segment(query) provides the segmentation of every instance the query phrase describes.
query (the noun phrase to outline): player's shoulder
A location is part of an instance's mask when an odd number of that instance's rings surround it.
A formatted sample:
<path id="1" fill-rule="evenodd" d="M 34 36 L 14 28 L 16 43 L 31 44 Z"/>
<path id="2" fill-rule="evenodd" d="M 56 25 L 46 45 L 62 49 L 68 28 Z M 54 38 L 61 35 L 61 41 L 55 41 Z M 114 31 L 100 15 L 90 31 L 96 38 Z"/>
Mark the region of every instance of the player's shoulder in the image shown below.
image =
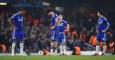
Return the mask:
<path id="1" fill-rule="evenodd" d="M 19 13 L 14 13 L 11 18 L 13 18 L 19 15 Z"/>
<path id="2" fill-rule="evenodd" d="M 57 13 L 53 14 L 57 17 L 58 17 L 58 14 Z"/>
<path id="3" fill-rule="evenodd" d="M 55 18 L 59 17 L 58 16 L 55 12 L 54 17 Z"/>
<path id="4" fill-rule="evenodd" d="M 62 21 L 65 23 L 67 23 L 67 21 L 63 19 Z"/>
<path id="5" fill-rule="evenodd" d="M 55 14 L 53 15 L 52 15 L 51 19 L 54 19 L 58 17 L 58 16 L 59 15 Z"/>
<path id="6" fill-rule="evenodd" d="M 14 16 L 19 15 L 19 13 L 15 13 L 13 14 Z"/>
<path id="7" fill-rule="evenodd" d="M 100 17 L 101 19 L 107 21 L 107 18 L 104 16 Z"/>

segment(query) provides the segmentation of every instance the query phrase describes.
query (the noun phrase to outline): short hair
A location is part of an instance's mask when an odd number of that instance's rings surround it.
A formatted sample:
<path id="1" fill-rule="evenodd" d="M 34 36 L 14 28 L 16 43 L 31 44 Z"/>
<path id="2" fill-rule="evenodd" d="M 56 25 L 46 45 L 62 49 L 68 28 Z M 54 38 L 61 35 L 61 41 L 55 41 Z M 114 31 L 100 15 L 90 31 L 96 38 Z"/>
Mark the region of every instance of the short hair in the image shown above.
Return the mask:
<path id="1" fill-rule="evenodd" d="M 63 16 L 63 14 L 61 13 L 57 14 Z"/>
<path id="2" fill-rule="evenodd" d="M 102 15 L 106 15 L 105 11 L 103 10 L 98 10 L 98 12 Z"/>
<path id="3" fill-rule="evenodd" d="M 25 13 L 26 9 L 24 8 L 17 8 L 16 10 L 17 12 L 24 11 Z"/>
<path id="4" fill-rule="evenodd" d="M 62 15 L 63 17 L 63 13 L 61 12 L 57 12 L 58 15 Z"/>
<path id="5" fill-rule="evenodd" d="M 53 9 L 49 8 L 48 10 L 47 8 L 47 13 L 55 11 Z"/>

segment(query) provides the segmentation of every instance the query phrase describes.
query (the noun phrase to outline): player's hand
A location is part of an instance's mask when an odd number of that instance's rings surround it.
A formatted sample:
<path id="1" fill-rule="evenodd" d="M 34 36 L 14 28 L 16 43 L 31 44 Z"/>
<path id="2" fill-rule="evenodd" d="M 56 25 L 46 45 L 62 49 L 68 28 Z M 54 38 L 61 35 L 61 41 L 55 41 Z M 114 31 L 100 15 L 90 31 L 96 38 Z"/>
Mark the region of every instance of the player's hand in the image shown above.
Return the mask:
<path id="1" fill-rule="evenodd" d="M 102 32 L 106 32 L 106 30 L 102 30 Z"/>
<path id="2" fill-rule="evenodd" d="M 98 29 L 97 32 L 98 34 Z"/>
<path id="3" fill-rule="evenodd" d="M 56 19 L 56 26 L 60 25 L 60 20 Z"/>
<path id="4" fill-rule="evenodd" d="M 65 32 L 68 32 L 70 30 L 66 29 L 65 28 Z"/>
<path id="5" fill-rule="evenodd" d="M 9 27 L 9 31 L 13 31 L 13 27 Z"/>

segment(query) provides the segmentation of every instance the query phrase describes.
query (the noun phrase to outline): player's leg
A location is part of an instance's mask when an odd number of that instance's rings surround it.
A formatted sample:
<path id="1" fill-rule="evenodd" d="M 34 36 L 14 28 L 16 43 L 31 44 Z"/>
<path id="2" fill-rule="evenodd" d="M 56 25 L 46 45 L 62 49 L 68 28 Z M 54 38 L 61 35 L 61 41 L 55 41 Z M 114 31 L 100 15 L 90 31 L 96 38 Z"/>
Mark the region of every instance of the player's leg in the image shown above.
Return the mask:
<path id="1" fill-rule="evenodd" d="M 99 50 L 103 53 L 101 54 L 104 55 L 106 50 L 106 43 L 104 41 L 100 41 L 99 43 L 98 50 Z"/>
<path id="2" fill-rule="evenodd" d="M 50 40 L 50 52 L 52 55 L 53 51 L 53 46 L 54 44 L 52 40 Z"/>
<path id="3" fill-rule="evenodd" d="M 20 49 L 20 54 L 23 55 L 24 53 L 23 48 L 24 50 L 24 33 L 22 32 L 18 32 L 18 37 L 17 38 L 19 43 Z"/>
<path id="4" fill-rule="evenodd" d="M 99 46 L 101 51 L 103 51 L 103 47 L 104 43 L 103 41 L 99 41 Z"/>
<path id="5" fill-rule="evenodd" d="M 12 44 L 11 48 L 12 46 L 11 51 L 11 55 L 15 55 L 15 51 L 16 43 L 16 31 L 14 30 L 11 35 L 12 35 Z"/>
<path id="6" fill-rule="evenodd" d="M 59 34 L 57 29 L 55 30 L 54 39 L 54 47 L 53 48 L 55 53 L 57 53 L 58 47 L 58 40 Z"/>
<path id="7" fill-rule="evenodd" d="M 97 40 L 96 49 L 96 53 L 97 55 L 100 50 L 100 42 L 101 38 L 99 37 L 101 36 L 98 32 L 97 34 L 97 38 L 96 36 Z"/>
<path id="8" fill-rule="evenodd" d="M 106 51 L 106 42 L 104 42 L 103 47 L 102 54 L 104 55 Z"/>
<path id="9" fill-rule="evenodd" d="M 50 33 L 50 39 L 53 40 L 54 40 L 55 36 L 55 30 L 51 30 Z"/>
<path id="10" fill-rule="evenodd" d="M 102 53 L 102 55 L 104 55 L 106 50 L 106 43 L 102 41 L 98 41 L 100 42 L 97 42 L 96 49 L 96 54 L 99 54 L 99 51 L 103 52 Z"/>
<path id="11" fill-rule="evenodd" d="M 60 54 L 65 54 L 66 52 L 66 43 L 64 42 L 59 42 L 59 44 Z"/>
<path id="12" fill-rule="evenodd" d="M 60 54 L 63 54 L 63 47 L 61 42 L 57 42 L 59 43 L 59 46 Z"/>
<path id="13" fill-rule="evenodd" d="M 65 54 L 66 50 L 66 42 L 65 35 L 64 34 L 60 34 L 60 36 L 58 42 L 59 42 L 60 54 Z"/>
<path id="14" fill-rule="evenodd" d="M 103 33 L 102 38 L 102 53 L 105 54 L 106 49 L 106 45 L 107 37 L 106 33 Z"/>
<path id="15" fill-rule="evenodd" d="M 100 49 L 101 51 L 104 56 L 106 48 L 106 44 L 105 41 L 107 40 L 106 33 L 101 33 L 103 32 L 97 34 L 97 38 L 98 42 L 96 48 L 96 53 L 99 53 Z"/>
<path id="16" fill-rule="evenodd" d="M 57 52 L 57 48 L 58 44 L 56 40 L 52 40 L 50 43 L 50 51 L 52 55 L 55 51 L 55 54 Z"/>
<path id="17" fill-rule="evenodd" d="M 60 51 L 59 50 L 60 54 L 63 54 L 63 47 L 61 41 L 62 37 L 61 39 L 61 34 L 58 34 L 58 38 L 57 39 L 58 43 L 58 47 Z"/>
<path id="18" fill-rule="evenodd" d="M 14 41 L 12 44 L 12 50 L 11 55 L 15 55 L 15 51 L 16 43 Z"/>
<path id="19" fill-rule="evenodd" d="M 63 50 L 64 55 L 66 52 L 66 38 L 64 32 L 62 38 Z"/>
<path id="20" fill-rule="evenodd" d="M 22 42 L 24 41 L 20 42 L 20 54 L 23 54 L 24 53 L 23 48 L 24 50 L 24 42 Z"/>
<path id="21" fill-rule="evenodd" d="M 57 53 L 58 47 L 58 41 L 54 41 L 54 52 Z"/>
<path id="22" fill-rule="evenodd" d="M 52 30 L 50 32 L 50 40 L 51 38 L 50 43 L 50 52 L 53 53 L 53 52 L 54 48 L 53 50 L 54 46 L 54 40 L 55 32 L 56 31 Z"/>
<path id="23" fill-rule="evenodd" d="M 50 48 L 51 55 L 53 52 L 57 52 L 57 45 L 58 47 L 57 39 L 58 35 L 57 37 L 58 32 L 57 34 L 55 30 L 51 30 L 51 37 Z"/>

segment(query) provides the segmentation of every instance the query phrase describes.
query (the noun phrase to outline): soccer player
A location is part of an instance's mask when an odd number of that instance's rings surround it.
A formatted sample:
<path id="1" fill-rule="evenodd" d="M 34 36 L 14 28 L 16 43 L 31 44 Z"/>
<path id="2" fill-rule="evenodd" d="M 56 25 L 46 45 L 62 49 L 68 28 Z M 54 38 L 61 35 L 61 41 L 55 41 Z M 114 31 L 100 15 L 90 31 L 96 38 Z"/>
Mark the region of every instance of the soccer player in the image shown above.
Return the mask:
<path id="1" fill-rule="evenodd" d="M 106 33 L 110 26 L 110 24 L 107 18 L 103 16 L 104 11 L 103 13 L 103 11 L 99 11 L 98 13 L 97 11 L 98 20 L 97 29 L 96 27 L 97 31 L 97 41 L 99 42 L 99 46 L 96 46 L 96 52 L 97 50 L 96 54 L 97 53 L 99 52 L 99 47 L 101 50 L 103 56 L 105 53 L 106 47 L 105 43 L 106 45 L 106 42 L 107 38 Z"/>
<path id="2" fill-rule="evenodd" d="M 52 54 L 54 50 L 57 51 L 57 28 L 56 23 L 57 15 L 52 9 L 48 9 L 47 13 L 49 13 L 47 14 L 51 17 L 50 24 L 50 33 L 51 45 L 50 43 L 51 47 L 50 51 Z"/>
<path id="3" fill-rule="evenodd" d="M 69 24 L 63 19 L 63 15 L 61 14 L 58 15 L 58 20 L 56 20 L 57 30 L 58 28 L 58 33 L 57 37 L 59 37 L 57 39 L 59 44 L 60 52 L 60 54 L 65 54 L 66 50 L 66 40 L 65 33 L 63 32 L 68 31 L 69 31 Z"/>
<path id="4" fill-rule="evenodd" d="M 23 24 L 23 15 L 25 14 L 25 10 L 24 9 L 20 9 L 18 12 L 13 15 L 12 16 L 12 17 L 8 19 L 8 20 L 10 27 L 11 30 L 13 32 L 11 33 L 13 42 L 12 43 L 12 50 L 11 55 L 15 55 L 15 51 L 16 43 L 19 43 L 20 45 L 20 54 L 23 55 L 24 41 L 24 37 Z"/>

